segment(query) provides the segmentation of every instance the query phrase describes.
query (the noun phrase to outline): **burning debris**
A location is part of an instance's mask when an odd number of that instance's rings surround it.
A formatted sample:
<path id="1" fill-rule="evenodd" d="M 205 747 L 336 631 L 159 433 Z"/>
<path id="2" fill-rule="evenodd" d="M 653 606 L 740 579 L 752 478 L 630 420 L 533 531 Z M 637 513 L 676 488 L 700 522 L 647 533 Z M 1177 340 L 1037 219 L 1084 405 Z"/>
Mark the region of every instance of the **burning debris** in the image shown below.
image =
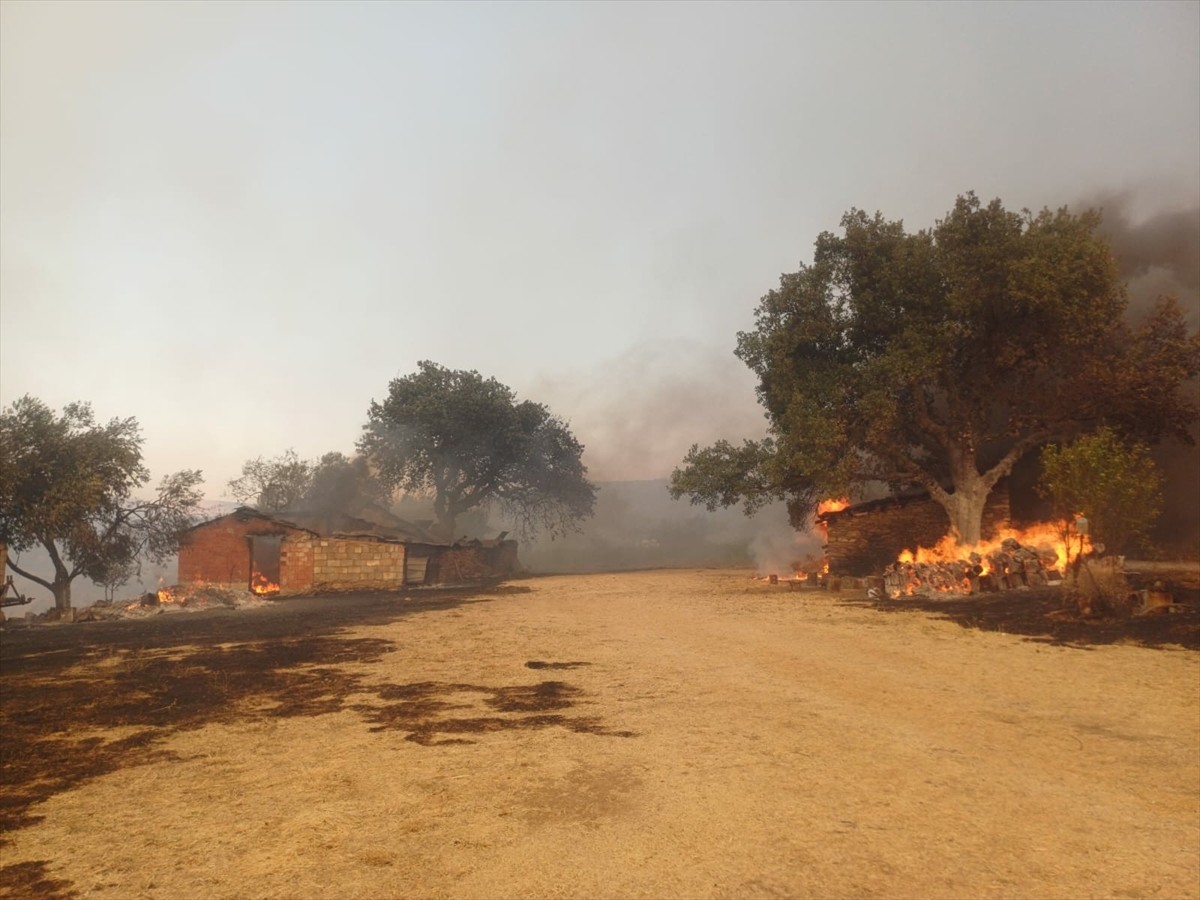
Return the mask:
<path id="1" fill-rule="evenodd" d="M 277 582 L 273 581 L 261 572 L 256 571 L 254 574 L 250 584 L 250 591 L 254 594 L 260 596 L 268 596 L 278 594 L 281 588 Z"/>
<path id="2" fill-rule="evenodd" d="M 1046 524 L 1019 531 L 1009 529 L 995 539 L 968 547 L 960 547 L 951 535 L 932 548 L 920 548 L 914 553 L 906 550 L 897 561 L 884 569 L 884 592 L 892 599 L 915 594 L 972 594 L 1061 584 L 1071 559 L 1092 551 L 1092 546 L 1085 533 L 1076 533 L 1069 537 L 1061 533 L 1055 526 Z"/>
<path id="3" fill-rule="evenodd" d="M 82 622 L 112 619 L 141 618 L 167 613 L 192 612 L 214 609 L 240 609 L 266 606 L 270 602 L 254 592 L 198 583 L 185 585 L 166 586 L 161 584 L 157 591 L 147 593 L 138 598 L 118 601 L 100 601 L 92 606 L 73 611 L 73 621 Z"/>
<path id="4" fill-rule="evenodd" d="M 1062 578 L 1057 555 L 1052 549 L 1027 547 L 1014 538 L 1005 538 L 997 549 L 986 553 L 971 551 L 961 558 L 918 562 L 912 554 L 907 554 L 884 571 L 884 591 L 893 599 L 918 593 L 941 593 L 968 594 L 1061 584 Z"/>

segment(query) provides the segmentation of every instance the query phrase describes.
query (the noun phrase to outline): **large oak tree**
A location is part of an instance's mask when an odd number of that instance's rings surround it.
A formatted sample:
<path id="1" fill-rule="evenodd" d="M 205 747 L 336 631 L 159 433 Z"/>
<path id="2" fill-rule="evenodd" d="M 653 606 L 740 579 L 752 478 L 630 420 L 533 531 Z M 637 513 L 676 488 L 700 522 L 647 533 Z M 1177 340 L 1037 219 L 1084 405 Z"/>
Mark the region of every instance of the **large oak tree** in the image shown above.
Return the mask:
<path id="1" fill-rule="evenodd" d="M 756 373 L 769 428 L 766 439 L 692 448 L 672 477 L 672 493 L 711 507 L 745 502 L 748 511 L 773 499 L 786 499 L 798 524 L 821 497 L 845 495 L 868 481 L 924 488 L 945 508 L 954 533 L 963 544 L 979 541 L 985 498 L 1023 455 L 1048 442 L 1065 440 L 1102 424 L 1153 441 L 1170 434 L 1189 441 L 1187 426 L 1198 414 L 1178 388 L 1200 370 L 1200 338 L 1189 335 L 1179 305 L 1167 299 L 1137 328 L 1126 322 L 1126 294 L 1109 247 L 1098 233 L 1099 213 L 1066 210 L 1016 213 L 967 193 L 934 228 L 911 233 L 899 222 L 853 209 L 842 218 L 842 233 L 819 235 L 812 263 L 781 277 L 779 286 L 760 300 L 754 330 L 738 334 L 737 355 Z"/>
<path id="2" fill-rule="evenodd" d="M 527 534 L 542 529 L 561 534 L 592 514 L 596 493 L 582 461 L 583 448 L 564 421 L 553 415 L 544 405 L 531 401 L 518 401 L 513 391 L 493 378 L 484 378 L 476 371 L 451 370 L 429 361 L 420 361 L 417 372 L 391 381 L 386 399 L 371 403 L 360 446 L 385 486 L 407 493 L 432 495 L 439 529 L 447 536 L 455 536 L 456 517 L 469 510 L 497 505 Z"/>
<path id="3" fill-rule="evenodd" d="M 59 416 L 39 400 L 26 395 L 0 414 L 0 540 L 17 552 L 39 544 L 48 553 L 54 572 L 49 579 L 27 570 L 10 557 L 8 568 L 50 590 L 60 611 L 71 606 L 71 584 L 79 575 L 101 584 L 110 584 L 135 571 L 138 560 L 145 557 L 161 562 L 177 550 L 182 533 L 194 522 L 202 480 L 200 471 L 184 470 L 163 478 L 152 497 L 138 496 L 150 477 L 142 461 L 140 428 L 135 418 L 115 419 L 104 425 L 97 423 L 89 404 L 70 403 Z"/>

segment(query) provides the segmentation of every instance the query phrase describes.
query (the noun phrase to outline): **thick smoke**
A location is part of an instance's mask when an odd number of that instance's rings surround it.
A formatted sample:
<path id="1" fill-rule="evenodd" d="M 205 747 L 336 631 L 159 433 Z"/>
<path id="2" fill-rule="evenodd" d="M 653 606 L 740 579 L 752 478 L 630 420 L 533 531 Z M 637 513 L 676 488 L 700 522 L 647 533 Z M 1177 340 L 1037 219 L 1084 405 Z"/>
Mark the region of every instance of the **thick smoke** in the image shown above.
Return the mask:
<path id="1" fill-rule="evenodd" d="M 1150 310 L 1159 296 L 1170 295 L 1178 299 L 1188 314 L 1189 324 L 1194 328 L 1200 325 L 1200 207 L 1182 210 L 1160 211 L 1138 220 L 1134 214 L 1135 198 L 1127 194 L 1103 194 L 1084 205 L 1100 208 L 1103 214 L 1101 231 L 1110 242 L 1122 276 L 1128 281 L 1131 317 L 1136 320 Z"/>
<path id="2" fill-rule="evenodd" d="M 1190 329 L 1200 328 L 1200 208 L 1158 211 L 1139 218 L 1135 216 L 1136 198 L 1130 194 L 1105 194 L 1084 205 L 1099 207 L 1103 213 L 1102 231 L 1111 243 L 1122 277 L 1128 280 L 1130 322 L 1135 324 L 1142 320 L 1162 295 L 1174 296 L 1185 310 Z M 1168 553 L 1195 556 L 1200 540 L 1200 422 L 1190 429 L 1196 444 L 1190 447 L 1170 440 L 1155 448 L 1153 453 L 1166 481 L 1163 513 L 1154 535 L 1155 543 Z M 1200 400 L 1200 383 L 1194 380 L 1183 388 L 1193 399 Z"/>

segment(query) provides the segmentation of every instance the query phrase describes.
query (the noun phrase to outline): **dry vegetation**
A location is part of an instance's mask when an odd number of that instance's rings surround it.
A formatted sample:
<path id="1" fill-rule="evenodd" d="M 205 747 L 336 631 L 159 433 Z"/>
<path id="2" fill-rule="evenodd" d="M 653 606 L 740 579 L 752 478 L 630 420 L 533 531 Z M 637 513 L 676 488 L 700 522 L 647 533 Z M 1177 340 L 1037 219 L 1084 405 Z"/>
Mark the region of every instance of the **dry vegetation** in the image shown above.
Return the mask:
<path id="1" fill-rule="evenodd" d="M 533 579 L 481 594 L 292 600 L 269 609 L 4 632 L 1 896 L 147 897 L 656 896 L 1196 897 L 1200 889 L 1200 654 L 1162 641 L 1037 637 L 965 627 L 965 613 L 877 609 L 850 596 L 770 588 L 739 571 L 663 571 Z"/>

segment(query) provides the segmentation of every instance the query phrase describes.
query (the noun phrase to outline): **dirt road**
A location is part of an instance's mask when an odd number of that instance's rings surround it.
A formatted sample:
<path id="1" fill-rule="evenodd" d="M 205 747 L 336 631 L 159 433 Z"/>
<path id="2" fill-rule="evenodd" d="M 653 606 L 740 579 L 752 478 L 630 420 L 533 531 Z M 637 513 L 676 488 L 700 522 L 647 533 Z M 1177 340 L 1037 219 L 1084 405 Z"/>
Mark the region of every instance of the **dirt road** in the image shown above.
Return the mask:
<path id="1" fill-rule="evenodd" d="M 429 601 L 366 600 L 327 615 L 319 604 L 303 614 L 211 617 L 155 632 L 152 625 L 34 646 L 26 636 L 4 637 L 3 877 L 10 893 L 98 897 L 926 897 L 1200 897 L 1200 653 L 1114 644 L 1079 649 L 968 629 L 917 611 L 883 613 L 835 594 L 793 593 L 749 580 L 743 571 L 673 571 L 531 579 L 484 595 Z"/>

